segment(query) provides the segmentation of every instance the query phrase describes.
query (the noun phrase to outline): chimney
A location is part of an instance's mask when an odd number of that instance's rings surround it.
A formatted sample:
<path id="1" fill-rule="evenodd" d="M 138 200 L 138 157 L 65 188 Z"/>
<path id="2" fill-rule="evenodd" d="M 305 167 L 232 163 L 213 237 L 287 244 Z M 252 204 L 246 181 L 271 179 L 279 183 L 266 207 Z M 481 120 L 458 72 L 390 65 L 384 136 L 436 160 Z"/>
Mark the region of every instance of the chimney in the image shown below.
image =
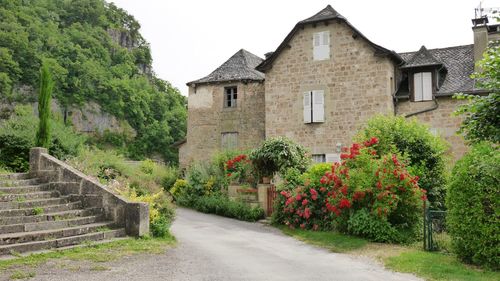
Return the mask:
<path id="1" fill-rule="evenodd" d="M 488 19 L 486 16 L 483 16 L 472 20 L 473 25 L 472 30 L 473 28 L 474 42 L 474 62 L 476 63 L 481 60 L 486 49 L 488 45 L 488 25 L 487 27 Z M 475 71 L 478 71 L 478 67 L 475 65 Z"/>

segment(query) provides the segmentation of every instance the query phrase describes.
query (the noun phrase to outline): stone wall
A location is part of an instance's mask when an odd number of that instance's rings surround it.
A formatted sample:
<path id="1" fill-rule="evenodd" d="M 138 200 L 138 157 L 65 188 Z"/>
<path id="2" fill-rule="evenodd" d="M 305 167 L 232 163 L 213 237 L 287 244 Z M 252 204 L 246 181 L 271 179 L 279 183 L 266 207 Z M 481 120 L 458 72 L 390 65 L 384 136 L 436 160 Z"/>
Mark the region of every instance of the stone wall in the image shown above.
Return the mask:
<path id="1" fill-rule="evenodd" d="M 222 133 L 227 132 L 238 132 L 238 145 L 237 149 L 242 150 L 256 147 L 265 139 L 265 116 L 264 93 L 264 84 L 257 82 L 244 83 L 238 82 L 235 83 L 212 84 L 198 85 L 195 89 L 192 85 L 189 89 L 188 104 L 188 117 L 187 142 L 180 146 L 179 155 L 181 167 L 185 167 L 190 163 L 194 161 L 201 161 L 210 159 L 214 153 L 222 150 Z M 233 108 L 224 108 L 224 87 L 237 86 L 237 107 Z"/>
<path id="2" fill-rule="evenodd" d="M 451 144 L 450 150 L 451 158 L 455 161 L 462 157 L 467 150 L 463 137 L 456 133 L 459 128 L 463 118 L 459 116 L 454 116 L 453 113 L 457 106 L 466 102 L 462 100 L 455 100 L 450 97 L 441 97 L 437 99 L 438 107 L 437 109 L 413 116 L 420 121 L 429 125 L 432 132 L 438 134 Z M 434 101 L 422 102 L 413 102 L 406 100 L 398 102 L 396 109 L 398 115 L 406 115 L 434 107 L 435 103 Z"/>
<path id="3" fill-rule="evenodd" d="M 50 184 L 63 195 L 70 195 L 79 197 L 84 207 L 93 207 L 102 208 L 106 218 L 115 222 L 117 226 L 125 227 L 126 233 L 132 236 L 143 236 L 149 234 L 149 207 L 147 203 L 130 202 L 126 199 L 114 194 L 98 182 L 48 154 L 46 148 L 32 148 L 30 152 L 30 175 Z"/>
<path id="4" fill-rule="evenodd" d="M 319 24 L 315 27 L 309 25 L 296 33 L 289 43 L 290 47 L 283 50 L 273 64 L 272 68 L 266 72 L 265 91 L 266 103 L 266 137 L 286 136 L 310 149 L 311 153 L 316 154 L 335 153 L 336 143 L 349 144 L 356 131 L 368 118 L 378 113 L 393 114 L 392 93 L 394 89 L 394 64 L 389 58 L 376 56 L 374 48 L 362 38 L 353 36 L 354 32 L 343 22 L 326 24 Z M 303 92 L 312 90 L 324 90 L 325 98 L 325 123 L 303 124 Z M 313 61 L 313 33 L 327 30 L 330 32 L 330 59 L 322 61 Z"/>

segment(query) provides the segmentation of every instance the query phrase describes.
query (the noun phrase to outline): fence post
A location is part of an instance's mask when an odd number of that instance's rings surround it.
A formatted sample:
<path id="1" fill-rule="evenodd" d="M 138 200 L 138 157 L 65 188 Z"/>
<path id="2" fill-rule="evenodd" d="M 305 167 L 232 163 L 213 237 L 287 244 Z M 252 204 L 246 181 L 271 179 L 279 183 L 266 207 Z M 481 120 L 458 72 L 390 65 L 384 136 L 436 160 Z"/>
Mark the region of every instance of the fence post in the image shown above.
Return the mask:
<path id="1" fill-rule="evenodd" d="M 427 250 L 427 247 L 426 243 L 427 239 L 427 218 L 426 207 L 426 203 L 424 200 L 423 209 L 423 249 L 426 250 Z"/>

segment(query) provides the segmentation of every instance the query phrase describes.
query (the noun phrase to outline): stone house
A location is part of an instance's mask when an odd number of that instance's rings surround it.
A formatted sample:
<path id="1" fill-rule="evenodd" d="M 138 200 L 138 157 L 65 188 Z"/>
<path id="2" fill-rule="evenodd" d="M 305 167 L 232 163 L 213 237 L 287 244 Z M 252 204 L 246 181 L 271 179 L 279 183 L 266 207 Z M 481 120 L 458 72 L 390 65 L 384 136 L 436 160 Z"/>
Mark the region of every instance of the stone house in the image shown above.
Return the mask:
<path id="1" fill-rule="evenodd" d="M 338 160 L 341 147 L 349 144 L 357 130 L 371 117 L 377 114 L 395 114 L 418 118 L 429 125 L 433 133 L 440 134 L 452 144 L 451 154 L 457 159 L 467 150 L 463 140 L 456 132 L 462 119 L 451 114 L 460 102 L 450 98 L 455 93 L 488 94 L 476 87 L 470 76 L 474 71 L 474 62 L 480 59 L 489 41 L 500 39 L 500 25 L 487 25 L 487 18 L 473 19 L 474 44 L 427 50 L 424 45 L 417 52 L 397 53 L 374 43 L 349 23 L 347 19 L 329 5 L 311 17 L 298 22 L 275 51 L 267 54 L 264 60 L 244 50 L 240 50 L 207 77 L 187 83 L 189 87 L 188 108 L 188 130 L 186 139 L 178 143 L 180 164 L 183 168 L 193 161 L 206 160 L 217 151 L 228 149 L 245 149 L 254 147 L 267 138 L 285 136 L 308 148 L 315 162 L 332 162 Z"/>

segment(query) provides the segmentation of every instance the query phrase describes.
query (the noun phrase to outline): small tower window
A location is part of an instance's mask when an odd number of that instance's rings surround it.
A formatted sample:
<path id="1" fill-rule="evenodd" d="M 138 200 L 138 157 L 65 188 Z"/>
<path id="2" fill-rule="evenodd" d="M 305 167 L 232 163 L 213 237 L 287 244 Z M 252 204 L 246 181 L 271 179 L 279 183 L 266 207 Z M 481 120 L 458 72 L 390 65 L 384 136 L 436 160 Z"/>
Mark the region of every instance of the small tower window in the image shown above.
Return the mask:
<path id="1" fill-rule="evenodd" d="M 413 91 L 414 97 L 414 101 L 430 101 L 433 99 L 432 92 L 432 73 L 430 72 L 419 72 L 421 73 L 416 73 L 413 75 L 414 92 Z"/>
<path id="2" fill-rule="evenodd" d="M 224 107 L 230 108 L 232 107 L 236 107 L 237 105 L 237 87 L 227 87 L 225 88 L 224 99 Z"/>

